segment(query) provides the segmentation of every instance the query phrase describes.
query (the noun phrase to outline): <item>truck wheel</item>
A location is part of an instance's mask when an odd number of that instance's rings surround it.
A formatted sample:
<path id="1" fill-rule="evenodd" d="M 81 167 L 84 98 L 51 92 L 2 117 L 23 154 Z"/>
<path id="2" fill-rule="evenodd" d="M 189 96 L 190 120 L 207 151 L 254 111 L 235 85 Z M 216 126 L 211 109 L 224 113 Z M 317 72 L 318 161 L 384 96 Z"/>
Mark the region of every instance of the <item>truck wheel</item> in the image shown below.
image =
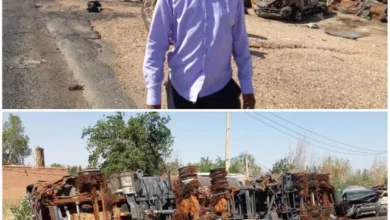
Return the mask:
<path id="1" fill-rule="evenodd" d="M 324 7 L 323 9 L 322 7 L 322 13 L 323 17 L 325 17 L 329 16 L 329 8 L 328 7 Z"/>
<path id="2" fill-rule="evenodd" d="M 298 22 L 302 21 L 302 17 L 303 15 L 301 11 L 296 7 L 293 7 L 292 9 L 291 18 L 293 21 Z"/>

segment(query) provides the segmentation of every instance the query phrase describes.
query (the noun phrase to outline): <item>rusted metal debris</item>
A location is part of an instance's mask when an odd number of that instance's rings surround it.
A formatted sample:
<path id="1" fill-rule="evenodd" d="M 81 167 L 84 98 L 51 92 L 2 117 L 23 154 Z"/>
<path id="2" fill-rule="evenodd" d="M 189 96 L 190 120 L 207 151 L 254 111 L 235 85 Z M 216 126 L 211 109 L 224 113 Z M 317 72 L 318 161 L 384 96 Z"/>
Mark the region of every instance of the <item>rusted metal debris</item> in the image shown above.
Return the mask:
<path id="1" fill-rule="evenodd" d="M 272 202 L 268 202 L 268 208 L 274 208 L 278 215 L 284 219 L 290 219 L 297 215 L 301 219 L 305 219 L 309 220 L 314 219 L 329 219 L 330 215 L 335 215 L 335 209 L 336 201 L 335 190 L 330 181 L 329 174 L 322 174 L 306 173 L 302 172 L 293 174 L 287 173 L 281 175 L 273 176 L 270 175 L 261 177 L 253 182 L 255 188 L 260 189 L 260 193 L 264 193 L 267 201 L 274 201 Z"/>
<path id="2" fill-rule="evenodd" d="M 231 199 L 235 188 L 231 187 L 226 177 L 227 173 L 224 168 L 215 169 L 210 171 L 210 177 L 198 177 L 196 174 L 196 166 L 187 166 L 179 169 L 179 179 L 174 184 L 174 188 L 176 199 L 176 210 L 173 218 L 174 220 L 189 219 L 213 219 L 217 218 L 222 219 L 227 219 L 233 215 L 234 205 Z"/>
<path id="3" fill-rule="evenodd" d="M 210 207 L 212 207 L 215 214 L 221 217 L 221 219 L 228 219 L 228 217 L 232 215 L 229 213 L 228 202 L 229 201 L 231 197 L 230 193 L 231 193 L 229 184 L 226 177 L 228 173 L 226 172 L 225 168 L 222 168 L 218 169 L 210 170 L 211 185 L 210 189 L 212 194 L 211 196 L 212 196 L 210 200 Z"/>
<path id="4" fill-rule="evenodd" d="M 142 171 L 121 173 L 120 177 L 121 187 L 114 195 L 107 186 L 107 179 L 97 170 L 85 170 L 77 176 L 66 176 L 59 180 L 51 182 L 39 182 L 28 187 L 30 194 L 30 198 L 33 209 L 34 219 L 63 220 L 70 215 L 69 219 L 91 219 L 118 220 L 127 217 L 136 220 L 149 220 L 153 219 L 164 220 L 170 219 L 177 220 L 194 220 L 229 219 L 242 220 L 246 219 L 289 220 L 302 219 L 300 220 L 335 219 L 336 214 L 336 202 L 335 190 L 330 181 L 329 174 L 302 173 L 285 173 L 277 175 L 266 175 L 241 181 L 231 176 L 222 168 L 211 170 L 209 176 L 198 176 L 196 166 L 187 166 L 179 169 L 179 174 L 176 178 L 168 176 L 169 182 L 159 177 L 144 177 Z M 383 188 L 376 186 L 373 190 L 379 192 L 385 192 Z M 47 216 L 38 218 L 42 213 Z"/>
<path id="5" fill-rule="evenodd" d="M 200 206 L 198 198 L 199 194 L 198 190 L 200 186 L 200 182 L 198 181 L 197 170 L 196 166 L 188 166 L 179 168 L 179 178 L 174 183 L 174 189 L 176 204 L 177 208 L 173 216 L 173 220 L 198 219 L 200 218 Z"/>
<path id="6" fill-rule="evenodd" d="M 337 10 L 343 13 L 349 14 L 353 14 L 359 16 L 361 16 L 366 19 L 371 20 L 371 19 L 378 20 L 383 22 L 387 22 L 387 0 L 380 1 L 376 0 L 334 0 L 330 1 L 330 8 Z"/>

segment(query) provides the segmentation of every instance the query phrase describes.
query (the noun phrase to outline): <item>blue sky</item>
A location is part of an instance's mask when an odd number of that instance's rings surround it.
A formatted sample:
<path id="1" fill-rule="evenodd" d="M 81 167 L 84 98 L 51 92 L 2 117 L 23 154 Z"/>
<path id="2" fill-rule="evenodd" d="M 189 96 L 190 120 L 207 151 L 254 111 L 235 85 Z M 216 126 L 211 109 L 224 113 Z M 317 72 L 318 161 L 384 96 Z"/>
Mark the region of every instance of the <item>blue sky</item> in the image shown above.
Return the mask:
<path id="1" fill-rule="evenodd" d="M 54 162 L 62 164 L 87 166 L 88 161 L 88 152 L 85 148 L 86 142 L 81 136 L 83 128 L 94 124 L 105 115 L 114 114 L 113 112 L 18 112 L 14 113 L 20 116 L 30 139 L 30 147 L 34 149 L 37 145 L 45 148 L 45 161 L 48 166 Z M 387 151 L 387 114 L 378 112 L 273 112 L 277 115 L 308 129 L 320 134 L 344 143 L 362 148 L 371 149 L 381 151 Z M 164 115 L 170 114 L 171 120 L 169 126 L 175 138 L 174 151 L 178 153 L 183 163 L 196 162 L 202 157 L 209 156 L 212 160 L 218 156 L 225 157 L 225 139 L 226 113 L 220 112 L 177 112 L 175 113 L 160 113 Z M 246 150 L 255 156 L 259 165 L 270 169 L 275 161 L 286 156 L 291 148 L 296 144 L 297 140 L 271 128 L 251 117 L 246 113 L 232 112 L 230 116 L 230 127 L 231 157 L 236 156 Z M 310 145 L 308 154 L 313 157 L 315 161 L 320 161 L 322 157 L 330 154 L 350 160 L 354 169 L 369 168 L 374 158 L 368 155 L 362 156 L 332 153 Z M 308 136 L 330 144 L 340 146 L 289 124 L 265 112 L 251 114 L 291 134 L 302 137 L 280 127 L 274 123 L 260 117 L 262 115 L 301 133 Z M 32 156 L 26 160 L 26 164 L 34 164 Z M 10 112 L 5 112 L 3 116 L 3 120 L 7 119 Z M 127 117 L 136 115 L 136 112 L 126 113 Z M 314 144 L 324 146 L 322 144 L 306 139 Z M 357 150 L 345 146 L 341 147 Z M 334 149 L 332 147 L 326 146 L 324 147 Z"/>

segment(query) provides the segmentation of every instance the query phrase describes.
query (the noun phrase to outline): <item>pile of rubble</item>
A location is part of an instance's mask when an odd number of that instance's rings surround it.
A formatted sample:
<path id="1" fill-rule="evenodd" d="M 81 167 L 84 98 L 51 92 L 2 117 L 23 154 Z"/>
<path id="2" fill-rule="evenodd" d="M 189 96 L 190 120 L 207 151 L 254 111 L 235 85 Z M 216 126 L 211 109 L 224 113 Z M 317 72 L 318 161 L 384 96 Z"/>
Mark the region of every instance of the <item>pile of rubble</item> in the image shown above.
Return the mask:
<path id="1" fill-rule="evenodd" d="M 364 18 L 368 20 L 372 19 L 384 22 L 387 22 L 387 0 L 377 1 L 379 0 L 332 0 L 330 3 L 330 7 L 331 9 L 340 11 L 342 13 L 349 14 L 353 14 L 358 16 L 362 16 Z"/>

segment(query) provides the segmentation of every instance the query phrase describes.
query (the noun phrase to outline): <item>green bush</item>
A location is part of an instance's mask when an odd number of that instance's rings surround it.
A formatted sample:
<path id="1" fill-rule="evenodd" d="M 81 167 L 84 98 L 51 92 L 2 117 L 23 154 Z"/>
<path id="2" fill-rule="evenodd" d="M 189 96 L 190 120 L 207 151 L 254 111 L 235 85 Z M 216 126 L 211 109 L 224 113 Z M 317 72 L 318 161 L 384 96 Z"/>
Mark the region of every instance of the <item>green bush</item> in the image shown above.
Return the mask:
<path id="1" fill-rule="evenodd" d="M 15 218 L 15 220 L 31 220 L 32 216 L 32 210 L 29 202 L 27 197 L 24 197 L 21 202 L 19 206 L 11 208 L 11 212 L 12 212 Z"/>

